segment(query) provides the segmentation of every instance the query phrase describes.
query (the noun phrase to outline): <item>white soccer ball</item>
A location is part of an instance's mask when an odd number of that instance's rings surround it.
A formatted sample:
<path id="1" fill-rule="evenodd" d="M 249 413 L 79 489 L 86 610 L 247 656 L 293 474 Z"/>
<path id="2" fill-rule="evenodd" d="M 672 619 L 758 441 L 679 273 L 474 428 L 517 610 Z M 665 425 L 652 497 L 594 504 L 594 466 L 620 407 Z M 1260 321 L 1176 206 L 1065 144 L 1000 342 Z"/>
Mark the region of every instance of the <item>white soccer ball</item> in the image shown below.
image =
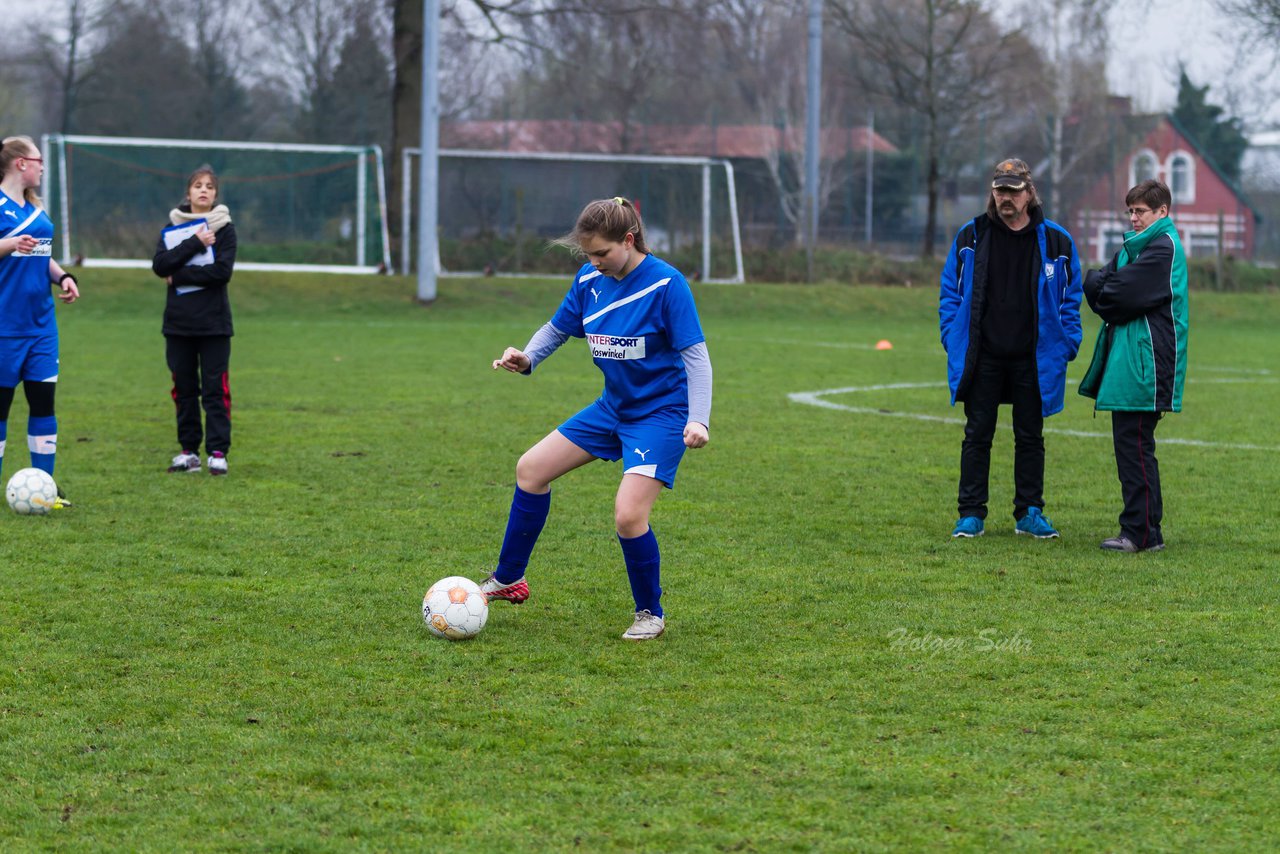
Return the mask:
<path id="1" fill-rule="evenodd" d="M 11 509 L 22 515 L 42 515 L 48 513 L 54 506 L 57 496 L 57 487 L 52 477 L 46 472 L 37 468 L 32 467 L 19 470 L 9 480 L 6 489 L 6 498 Z"/>
<path id="2" fill-rule="evenodd" d="M 437 581 L 427 592 L 423 601 L 423 617 L 428 627 L 435 635 L 452 640 L 459 640 L 475 637 L 486 624 L 488 613 L 488 603 L 478 584 L 466 577 L 452 576 Z"/>

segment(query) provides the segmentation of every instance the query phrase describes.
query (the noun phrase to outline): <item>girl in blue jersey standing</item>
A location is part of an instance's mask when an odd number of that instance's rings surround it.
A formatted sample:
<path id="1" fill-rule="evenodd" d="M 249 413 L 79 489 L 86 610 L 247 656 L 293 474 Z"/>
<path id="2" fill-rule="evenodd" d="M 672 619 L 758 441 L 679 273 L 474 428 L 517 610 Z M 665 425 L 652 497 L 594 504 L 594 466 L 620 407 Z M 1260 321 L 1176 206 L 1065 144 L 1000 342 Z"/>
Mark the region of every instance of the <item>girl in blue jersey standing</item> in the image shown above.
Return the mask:
<path id="1" fill-rule="evenodd" d="M 22 382 L 29 409 L 27 433 L 32 466 L 53 474 L 56 456 L 57 430 L 54 403 L 59 370 L 59 344 L 51 286 L 58 288 L 58 298 L 69 305 L 79 297 L 77 281 L 52 258 L 53 226 L 36 192 L 44 172 L 44 160 L 31 137 L 13 136 L 0 142 L 0 463 L 2 467 L 8 429 L 8 419 L 17 384 Z M 69 506 L 59 489 L 58 506 Z"/>
<path id="2" fill-rule="evenodd" d="M 548 515 L 552 483 L 562 475 L 595 460 L 623 460 L 623 475 L 615 500 L 615 524 L 635 604 L 634 623 L 621 637 L 636 641 L 656 639 L 666 628 L 661 598 L 659 548 L 648 518 L 662 487 L 672 488 L 684 449 L 707 445 L 712 391 L 712 368 L 690 287 L 681 272 L 648 252 L 638 211 L 628 200 L 619 197 L 591 202 L 580 213 L 573 231 L 556 242 L 586 256 L 557 312 L 531 339 L 524 349 L 508 348 L 491 366 L 526 375 L 570 337 L 585 338 L 605 381 L 602 395 L 528 450 L 517 463 L 515 492 L 497 568 L 481 586 L 488 600 L 521 603 L 530 596 L 524 570 Z"/>
<path id="3" fill-rule="evenodd" d="M 208 454 L 207 463 L 211 476 L 228 474 L 227 454 L 231 444 L 231 403 L 229 365 L 233 327 L 228 291 L 236 258 L 237 238 L 227 205 L 218 203 L 219 180 L 211 165 L 201 165 L 187 179 L 185 199 L 169 213 L 170 226 L 161 233 L 153 260 L 153 272 L 166 280 L 167 293 L 162 330 L 166 340 L 166 359 L 173 382 L 171 395 L 175 405 L 178 439 L 181 450 L 168 467 L 168 472 L 200 472 L 201 465 L 199 453 L 202 437 Z M 179 236 L 193 228 L 198 230 L 169 247 L 165 232 Z M 203 432 L 200 412 L 202 404 L 206 418 Z"/>

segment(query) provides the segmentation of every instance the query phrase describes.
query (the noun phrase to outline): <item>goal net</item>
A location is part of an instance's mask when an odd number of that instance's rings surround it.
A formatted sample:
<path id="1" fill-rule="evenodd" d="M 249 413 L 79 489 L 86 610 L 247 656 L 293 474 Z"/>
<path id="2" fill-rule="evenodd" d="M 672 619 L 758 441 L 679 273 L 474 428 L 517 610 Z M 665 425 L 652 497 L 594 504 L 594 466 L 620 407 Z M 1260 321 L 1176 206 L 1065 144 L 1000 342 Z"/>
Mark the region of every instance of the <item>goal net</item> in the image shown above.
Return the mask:
<path id="1" fill-rule="evenodd" d="M 62 262 L 104 267 L 149 267 L 169 210 L 184 198 L 186 177 L 199 165 L 211 164 L 219 178 L 219 201 L 228 204 L 238 236 L 236 268 L 351 273 L 373 273 L 390 269 L 391 257 L 386 222 L 385 187 L 382 153 L 377 146 L 343 146 L 64 135 L 50 135 L 43 138 L 46 162 L 43 200 L 55 224 L 55 251 Z"/>
<path id="2" fill-rule="evenodd" d="M 739 283 L 745 281 L 733 167 L 727 160 L 692 157 L 442 149 L 439 153 L 439 272 L 443 275 L 561 275 L 572 271 L 576 262 L 561 249 L 548 251 L 548 241 L 569 231 L 586 201 L 622 195 L 636 203 L 644 223 L 646 240 L 651 250 L 680 269 L 692 280 Z M 406 149 L 402 155 L 401 208 L 409 214 L 401 219 L 401 272 L 410 274 L 417 256 L 416 208 L 420 149 Z"/>

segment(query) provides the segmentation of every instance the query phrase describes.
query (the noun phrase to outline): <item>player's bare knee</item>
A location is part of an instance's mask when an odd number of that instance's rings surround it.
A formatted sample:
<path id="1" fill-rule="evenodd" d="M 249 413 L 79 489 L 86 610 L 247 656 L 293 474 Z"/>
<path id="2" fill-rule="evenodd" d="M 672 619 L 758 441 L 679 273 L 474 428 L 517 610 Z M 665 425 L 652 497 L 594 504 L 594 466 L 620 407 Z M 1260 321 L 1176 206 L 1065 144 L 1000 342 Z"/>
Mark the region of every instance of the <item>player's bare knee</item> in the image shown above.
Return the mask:
<path id="1" fill-rule="evenodd" d="M 530 458 L 530 453 L 526 452 L 518 461 L 516 467 L 516 481 L 518 486 L 526 492 L 537 493 L 545 492 L 548 486 L 545 474 L 535 460 Z"/>
<path id="2" fill-rule="evenodd" d="M 639 512 L 634 508 L 615 508 L 615 527 L 619 536 L 629 539 L 643 535 L 649 529 L 649 517 L 647 512 Z"/>

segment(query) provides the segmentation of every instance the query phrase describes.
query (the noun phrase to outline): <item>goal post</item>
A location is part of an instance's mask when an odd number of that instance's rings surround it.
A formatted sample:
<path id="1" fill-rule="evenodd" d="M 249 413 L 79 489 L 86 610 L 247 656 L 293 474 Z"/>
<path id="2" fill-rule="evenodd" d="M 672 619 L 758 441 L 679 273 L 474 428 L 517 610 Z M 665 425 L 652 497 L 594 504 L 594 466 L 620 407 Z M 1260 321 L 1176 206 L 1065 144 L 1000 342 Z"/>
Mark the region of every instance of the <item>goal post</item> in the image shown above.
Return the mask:
<path id="1" fill-rule="evenodd" d="M 390 271 L 391 255 L 386 212 L 385 171 L 381 147 L 49 134 L 42 138 L 47 163 L 42 192 L 56 231 L 57 253 L 63 264 L 79 263 L 87 267 L 150 268 L 159 233 L 170 210 L 182 200 L 185 180 L 198 165 L 211 164 L 219 178 L 219 201 L 228 204 L 238 237 L 236 269 L 344 273 L 374 273 Z"/>
<path id="2" fill-rule="evenodd" d="M 547 241 L 568 231 L 583 205 L 592 198 L 621 194 L 636 203 L 644 222 L 647 241 L 653 250 L 694 278 L 709 282 L 742 284 L 745 280 L 734 170 L 730 161 L 716 158 L 557 152 L 518 152 L 441 148 L 439 176 L 439 252 L 435 263 L 440 276 L 516 275 L 548 276 L 564 272 L 564 258 L 545 253 Z M 402 154 L 401 185 L 401 272 L 408 275 L 414 267 L 416 187 L 414 164 L 422 152 L 417 148 L 405 148 Z"/>

